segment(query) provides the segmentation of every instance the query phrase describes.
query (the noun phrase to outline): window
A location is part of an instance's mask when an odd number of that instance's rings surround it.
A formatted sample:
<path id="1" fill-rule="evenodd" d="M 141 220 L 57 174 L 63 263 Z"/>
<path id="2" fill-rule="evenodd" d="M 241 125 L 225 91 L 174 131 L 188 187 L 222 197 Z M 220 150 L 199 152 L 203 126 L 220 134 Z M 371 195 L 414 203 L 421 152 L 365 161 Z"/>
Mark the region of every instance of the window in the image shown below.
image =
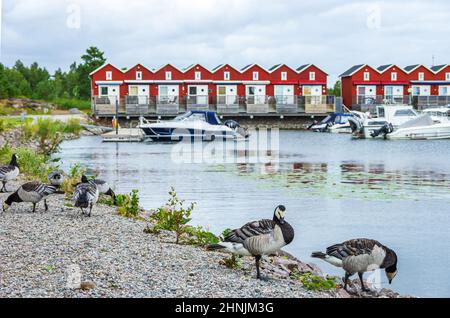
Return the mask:
<path id="1" fill-rule="evenodd" d="M 218 89 L 218 95 L 226 95 L 226 87 L 224 86 L 219 86 Z"/>
<path id="2" fill-rule="evenodd" d="M 224 72 L 224 80 L 230 80 L 230 72 Z"/>
<path id="3" fill-rule="evenodd" d="M 364 72 L 364 81 L 369 81 L 370 79 L 370 73 L 368 72 Z"/>
<path id="4" fill-rule="evenodd" d="M 287 72 L 282 72 L 281 75 L 281 79 L 282 81 L 286 81 L 287 79 Z"/>
<path id="5" fill-rule="evenodd" d="M 418 75 L 418 79 L 419 81 L 423 81 L 424 79 L 424 73 L 423 72 L 419 72 Z"/>
<path id="6" fill-rule="evenodd" d="M 396 72 L 392 72 L 391 75 L 391 81 L 397 81 L 397 73 Z"/>
<path id="7" fill-rule="evenodd" d="M 450 73 L 446 73 L 445 76 L 446 81 L 450 81 Z"/>
<path id="8" fill-rule="evenodd" d="M 142 80 L 142 72 L 141 71 L 137 71 L 136 74 L 136 80 Z"/>
<path id="9" fill-rule="evenodd" d="M 138 87 L 136 86 L 130 86 L 130 88 L 129 95 L 132 96 L 137 96 L 138 94 Z"/>
<path id="10" fill-rule="evenodd" d="M 201 72 L 195 72 L 195 80 L 201 80 Z"/>
<path id="11" fill-rule="evenodd" d="M 259 73 L 257 72 L 253 72 L 253 80 L 255 81 L 259 80 Z"/>
<path id="12" fill-rule="evenodd" d="M 315 81 L 316 76 L 314 75 L 316 75 L 315 72 L 310 72 L 309 75 L 309 80 L 311 81 Z"/>
<path id="13" fill-rule="evenodd" d="M 450 86 L 439 86 L 439 95 L 442 96 L 450 96 Z"/>
<path id="14" fill-rule="evenodd" d="M 108 87 L 101 87 L 100 90 L 100 95 L 103 96 L 107 96 L 108 94 Z"/>
<path id="15" fill-rule="evenodd" d="M 189 95 L 197 95 L 197 87 L 193 86 L 189 87 Z"/>
<path id="16" fill-rule="evenodd" d="M 394 115 L 395 116 L 414 116 L 416 115 L 412 110 L 408 109 L 405 109 L 401 110 L 397 110 Z"/>
<path id="17" fill-rule="evenodd" d="M 111 79 L 112 81 L 112 72 L 111 71 L 107 71 L 106 74 L 106 80 L 110 81 Z"/>
<path id="18" fill-rule="evenodd" d="M 166 80 L 172 80 L 172 72 L 169 71 L 165 73 L 165 76 Z"/>
<path id="19" fill-rule="evenodd" d="M 417 96 L 420 95 L 420 91 L 421 91 L 419 86 L 413 86 L 412 91 L 413 96 Z"/>

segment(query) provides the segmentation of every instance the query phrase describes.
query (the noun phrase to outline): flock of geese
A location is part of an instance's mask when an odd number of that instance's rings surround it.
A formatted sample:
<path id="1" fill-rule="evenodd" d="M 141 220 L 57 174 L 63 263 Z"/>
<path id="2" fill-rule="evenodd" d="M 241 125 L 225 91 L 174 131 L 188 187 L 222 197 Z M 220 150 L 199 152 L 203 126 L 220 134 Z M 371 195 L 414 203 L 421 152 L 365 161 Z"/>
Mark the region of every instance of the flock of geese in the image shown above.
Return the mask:
<path id="1" fill-rule="evenodd" d="M 267 219 L 251 222 L 238 229 L 231 231 L 220 243 L 208 246 L 208 250 L 221 250 L 238 255 L 254 257 L 258 279 L 262 279 L 260 271 L 260 261 L 263 256 L 273 254 L 292 242 L 294 238 L 294 229 L 285 219 L 286 208 L 280 204 L 275 210 L 272 220 Z M 362 290 L 368 291 L 363 282 L 363 273 L 380 269 L 384 269 L 390 285 L 397 274 L 397 256 L 394 251 L 375 240 L 367 239 L 354 239 L 345 242 L 333 245 L 327 248 L 325 252 L 313 252 L 311 257 L 323 260 L 337 267 L 343 268 L 345 272 L 344 289 L 347 290 L 349 278 L 357 273 L 361 283 Z M 44 184 L 38 181 L 29 182 L 22 185 L 6 199 L 3 205 L 4 212 L 14 203 L 20 203 L 25 202 L 33 204 L 33 212 L 36 212 L 36 205 L 43 200 L 46 212 L 48 210 L 47 199 L 50 195 L 57 193 L 64 180 L 64 174 L 60 171 L 51 173 L 48 177 L 49 184 Z M 109 195 L 115 199 L 115 194 L 107 182 L 97 179 L 90 180 L 84 175 L 80 183 L 76 185 L 73 197 L 74 206 L 80 208 L 83 215 L 91 216 L 93 207 L 97 202 L 100 194 Z M 13 155 L 9 165 L 0 166 L 0 180 L 3 186 L 0 192 L 7 192 L 6 187 L 7 182 L 16 179 L 20 173 L 16 155 Z M 89 209 L 87 215 L 85 210 Z"/>

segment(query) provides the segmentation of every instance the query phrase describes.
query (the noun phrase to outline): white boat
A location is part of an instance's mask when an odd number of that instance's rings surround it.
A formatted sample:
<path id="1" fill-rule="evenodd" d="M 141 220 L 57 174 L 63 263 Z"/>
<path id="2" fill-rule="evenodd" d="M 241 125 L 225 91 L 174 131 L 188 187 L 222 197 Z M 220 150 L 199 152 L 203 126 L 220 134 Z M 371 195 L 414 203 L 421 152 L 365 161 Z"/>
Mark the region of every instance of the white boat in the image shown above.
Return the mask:
<path id="1" fill-rule="evenodd" d="M 348 118 L 354 115 L 350 113 L 334 113 L 329 115 L 324 119 L 320 122 L 316 122 L 307 129 L 317 132 L 343 133 L 351 133 L 351 129 Z"/>
<path id="2" fill-rule="evenodd" d="M 401 125 L 419 116 L 419 114 L 414 110 L 413 106 L 407 105 L 381 105 L 376 107 L 377 116 L 373 117 L 368 113 L 358 113 L 360 117 L 355 116 L 349 119 L 352 129 L 352 133 L 355 138 L 367 139 L 372 138 L 383 137 L 388 133 L 393 131 Z M 390 127 L 389 131 L 380 130 L 383 128 L 385 129 Z"/>
<path id="3" fill-rule="evenodd" d="M 432 118 L 435 123 L 445 123 L 450 121 L 450 107 L 448 106 L 446 107 L 429 108 L 422 111 L 423 114 L 427 114 L 428 115 Z"/>
<path id="4" fill-rule="evenodd" d="M 446 139 L 450 139 L 450 121 L 437 123 L 427 114 L 425 114 L 420 116 L 401 125 L 391 133 L 386 134 L 386 138 L 392 140 L 396 140 L 400 139 L 407 140 L 423 140 Z"/>
<path id="5" fill-rule="evenodd" d="M 232 139 L 247 138 L 248 134 L 246 130 L 241 127 L 236 121 L 230 120 L 222 123 L 215 112 L 205 111 L 190 111 L 171 120 L 167 121 L 150 122 L 141 116 L 139 128 L 142 129 L 146 137 L 156 141 L 160 140 L 167 141 L 177 141 L 181 140 L 185 137 L 194 138 L 200 138 L 201 140 L 212 141 L 219 139 Z"/>

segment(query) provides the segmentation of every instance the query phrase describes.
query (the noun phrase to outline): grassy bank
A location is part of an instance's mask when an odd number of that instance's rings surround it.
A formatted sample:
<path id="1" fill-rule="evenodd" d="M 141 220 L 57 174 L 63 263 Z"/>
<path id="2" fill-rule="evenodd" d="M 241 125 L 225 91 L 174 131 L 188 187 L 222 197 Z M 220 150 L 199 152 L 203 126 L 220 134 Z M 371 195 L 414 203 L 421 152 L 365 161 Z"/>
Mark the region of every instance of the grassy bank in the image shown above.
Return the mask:
<path id="1" fill-rule="evenodd" d="M 49 100 L 35 100 L 23 98 L 18 98 L 16 99 L 10 99 L 0 100 L 0 116 L 19 115 L 24 112 L 29 115 L 33 115 L 50 114 L 54 111 L 59 110 L 69 110 L 75 108 L 88 113 L 91 109 L 91 104 L 89 100 L 85 100 L 70 98 L 57 98 Z"/>

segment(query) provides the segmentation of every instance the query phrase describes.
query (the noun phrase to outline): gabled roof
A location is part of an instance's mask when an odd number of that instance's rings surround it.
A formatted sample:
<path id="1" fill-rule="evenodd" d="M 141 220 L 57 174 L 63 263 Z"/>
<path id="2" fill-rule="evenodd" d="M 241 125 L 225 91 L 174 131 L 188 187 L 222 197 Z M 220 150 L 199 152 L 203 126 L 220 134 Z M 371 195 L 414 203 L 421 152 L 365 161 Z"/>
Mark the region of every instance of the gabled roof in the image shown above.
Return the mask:
<path id="1" fill-rule="evenodd" d="M 359 65 L 355 65 L 350 68 L 339 76 L 340 77 L 345 77 L 353 75 L 355 73 L 364 67 L 368 65 L 366 64 L 357 64 Z"/>
<path id="2" fill-rule="evenodd" d="M 198 63 L 194 63 L 196 64 L 192 64 L 185 68 L 183 70 L 184 73 L 188 72 L 188 71 L 197 66 L 199 66 L 208 71 L 208 72 L 212 72 L 207 68 Z"/>
<path id="3" fill-rule="evenodd" d="M 165 64 L 158 68 L 153 70 L 154 74 L 155 73 L 168 66 L 172 67 L 181 72 L 183 72 L 182 70 L 169 63 Z"/>
<path id="4" fill-rule="evenodd" d="M 382 73 L 391 67 L 395 65 L 393 64 L 385 64 L 387 65 L 382 65 L 377 68 L 378 71 Z"/>
<path id="5" fill-rule="evenodd" d="M 263 67 L 256 63 L 252 64 L 250 64 L 241 69 L 240 72 L 243 73 L 249 69 L 255 66 L 256 66 L 267 72 L 266 68 Z"/>
<path id="6" fill-rule="evenodd" d="M 125 71 L 127 70 L 122 70 L 118 68 L 110 63 L 106 63 L 104 64 L 95 70 L 90 73 L 89 76 L 91 76 L 99 71 L 105 67 L 109 65 L 110 66 L 123 73 L 127 72 Z"/>
<path id="7" fill-rule="evenodd" d="M 422 64 L 417 64 L 413 65 L 410 65 L 403 68 L 405 72 L 409 74 L 410 73 L 417 69 L 417 68 L 422 67 L 423 67 L 433 73 L 436 73 L 433 70 Z"/>
<path id="8" fill-rule="evenodd" d="M 130 71 L 134 68 L 138 66 L 140 66 L 153 73 L 154 70 L 150 68 L 149 68 L 144 65 L 140 63 L 137 64 L 125 70 L 124 69 L 124 73 L 126 73 Z"/>
<path id="9" fill-rule="evenodd" d="M 446 67 L 450 65 L 446 64 L 442 64 L 444 65 L 439 65 L 431 67 L 431 70 L 436 73 L 440 71 Z"/>
<path id="10" fill-rule="evenodd" d="M 312 63 L 303 65 L 296 69 L 297 73 L 300 73 L 304 71 L 308 68 L 313 66 L 315 67 L 327 75 L 329 74 L 326 72 L 325 71 L 314 64 L 310 64 Z"/>
<path id="11" fill-rule="evenodd" d="M 267 71 L 270 73 L 272 73 L 280 68 L 284 66 L 288 68 L 294 72 L 297 72 L 289 66 L 285 64 L 278 64 L 273 66 Z"/>
<path id="12" fill-rule="evenodd" d="M 239 70 L 227 63 L 223 64 L 221 64 L 217 66 L 209 72 L 214 73 L 218 71 L 222 68 L 226 66 L 227 66 L 236 71 L 236 72 L 240 72 Z"/>

